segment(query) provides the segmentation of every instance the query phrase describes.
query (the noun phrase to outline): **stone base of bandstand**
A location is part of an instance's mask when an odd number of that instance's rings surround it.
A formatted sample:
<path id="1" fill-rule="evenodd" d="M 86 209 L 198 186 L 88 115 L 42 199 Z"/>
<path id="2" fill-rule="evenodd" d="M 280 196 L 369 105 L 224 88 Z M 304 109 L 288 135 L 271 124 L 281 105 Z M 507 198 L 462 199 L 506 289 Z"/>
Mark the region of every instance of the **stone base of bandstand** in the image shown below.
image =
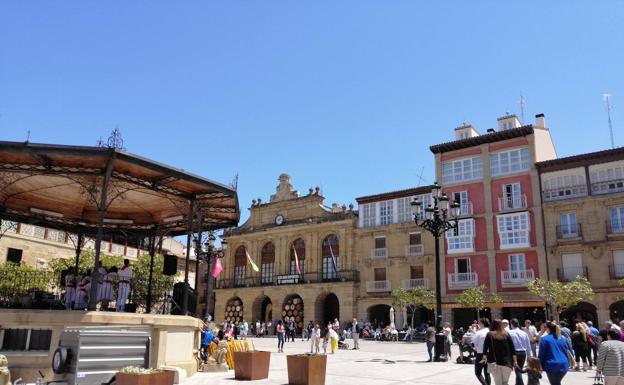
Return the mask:
<path id="1" fill-rule="evenodd" d="M 12 352 L 3 352 L 7 357 L 12 378 L 22 377 L 26 382 L 34 382 L 38 371 L 42 372 L 46 379 L 52 379 L 54 375 L 51 368 L 52 356 L 58 345 L 60 335 L 66 326 L 76 327 L 85 326 L 143 326 L 151 329 L 150 367 L 172 366 L 184 369 L 189 377 L 197 372 L 196 347 L 199 346 L 202 323 L 199 319 L 186 316 L 143 314 L 104 312 L 29 310 L 20 310 L 8 309 L 0 311 L 0 329 L 45 329 L 52 330 L 50 346 L 47 351 L 25 352 L 20 351 Z"/>

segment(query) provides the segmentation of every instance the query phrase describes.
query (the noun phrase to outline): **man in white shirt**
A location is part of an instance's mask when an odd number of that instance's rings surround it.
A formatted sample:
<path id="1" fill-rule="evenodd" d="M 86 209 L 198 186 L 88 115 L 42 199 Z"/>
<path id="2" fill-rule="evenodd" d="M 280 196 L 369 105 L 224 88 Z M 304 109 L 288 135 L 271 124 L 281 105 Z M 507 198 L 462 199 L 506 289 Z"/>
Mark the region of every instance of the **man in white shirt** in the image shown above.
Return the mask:
<path id="1" fill-rule="evenodd" d="M 517 358 L 518 368 L 515 368 L 516 380 L 515 385 L 524 385 L 521 371 L 527 358 L 533 356 L 531 345 L 528 334 L 519 328 L 519 322 L 517 318 L 513 318 L 511 321 L 511 327 L 508 333 L 512 340 Z"/>
<path id="2" fill-rule="evenodd" d="M 534 325 L 532 325 L 530 320 L 525 320 L 525 326 L 523 329 L 528 336 L 531 343 L 531 347 L 532 355 L 536 357 L 537 337 L 538 333 L 537 330 Z"/>
<path id="3" fill-rule="evenodd" d="M 486 318 L 482 318 L 479 323 L 479 330 L 475 334 L 472 339 L 472 343 L 474 346 L 476 352 L 475 359 L 475 374 L 481 385 L 491 385 L 491 378 L 487 368 L 487 363 L 482 363 L 484 342 L 486 336 L 489 332 L 490 321 Z M 484 374 L 483 376 L 482 371 Z"/>

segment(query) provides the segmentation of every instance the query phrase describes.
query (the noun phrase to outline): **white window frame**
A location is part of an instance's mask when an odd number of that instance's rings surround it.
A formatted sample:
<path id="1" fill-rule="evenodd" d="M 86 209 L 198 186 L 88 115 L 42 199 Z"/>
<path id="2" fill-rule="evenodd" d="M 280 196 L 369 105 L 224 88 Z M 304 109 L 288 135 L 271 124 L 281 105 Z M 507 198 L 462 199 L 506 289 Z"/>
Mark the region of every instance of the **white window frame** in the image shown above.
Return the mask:
<path id="1" fill-rule="evenodd" d="M 376 224 L 376 217 L 377 219 L 376 210 L 376 202 L 361 204 L 362 227 L 374 227 Z"/>
<path id="2" fill-rule="evenodd" d="M 290 273 L 291 275 L 298 274 L 296 270 L 296 263 L 294 259 L 290 261 Z M 301 273 L 301 274 L 305 274 L 306 270 L 305 269 L 305 259 L 303 260 L 299 259 L 299 265 Z"/>
<path id="3" fill-rule="evenodd" d="M 262 263 L 261 266 L 261 283 L 264 284 L 272 283 L 275 275 L 275 262 L 272 262 L 268 263 Z"/>
<path id="4" fill-rule="evenodd" d="M 457 274 L 470 273 L 472 272 L 472 268 L 471 259 L 470 257 L 464 257 L 460 258 L 456 258 L 455 261 L 455 273 Z M 468 271 L 464 272 L 460 272 L 458 267 L 459 265 L 459 260 L 466 260 L 467 262 L 467 267 Z"/>
<path id="5" fill-rule="evenodd" d="M 508 270 L 511 272 L 521 272 L 526 271 L 526 258 L 525 254 L 521 253 L 517 253 L 513 254 L 508 255 Z M 514 260 L 515 258 L 519 259 L 515 261 Z"/>
<path id="6" fill-rule="evenodd" d="M 474 252 L 474 221 L 471 217 L 470 219 L 459 220 L 457 228 L 446 233 L 445 235 L 447 242 L 447 246 L 448 254 L 453 254 L 467 252 Z"/>
<path id="7" fill-rule="evenodd" d="M 577 226 L 578 222 L 577 221 L 576 212 L 573 211 L 571 212 L 560 213 L 560 218 L 559 223 L 561 236 L 564 238 L 572 238 L 577 236 L 578 234 Z"/>
<path id="8" fill-rule="evenodd" d="M 624 207 L 611 207 L 610 212 L 609 219 L 611 223 L 611 229 L 613 233 L 620 233 L 624 232 Z"/>
<path id="9" fill-rule="evenodd" d="M 413 213 L 411 203 L 414 197 L 404 197 L 397 199 L 397 223 L 404 223 L 413 221 Z"/>
<path id="10" fill-rule="evenodd" d="M 236 285 L 243 285 L 246 277 L 246 267 L 247 266 L 244 265 L 240 266 L 235 266 L 234 273 L 235 286 Z"/>
<path id="11" fill-rule="evenodd" d="M 446 185 L 454 183 L 480 179 L 483 178 L 483 159 L 479 156 L 448 161 L 441 164 L 442 179 L 442 183 Z"/>
<path id="12" fill-rule="evenodd" d="M 380 225 L 388 225 L 394 223 L 393 204 L 393 200 L 388 200 L 384 201 L 379 201 L 379 209 Z"/>
<path id="13" fill-rule="evenodd" d="M 497 227 L 500 243 L 500 250 L 507 249 L 530 247 L 530 219 L 527 212 L 523 212 L 519 213 L 497 215 Z"/>
<path id="14" fill-rule="evenodd" d="M 501 151 L 496 153 L 490 154 L 490 172 L 491 176 L 497 176 L 510 174 L 527 171 L 530 169 L 530 157 L 528 148 L 521 148 L 505 151 Z"/>

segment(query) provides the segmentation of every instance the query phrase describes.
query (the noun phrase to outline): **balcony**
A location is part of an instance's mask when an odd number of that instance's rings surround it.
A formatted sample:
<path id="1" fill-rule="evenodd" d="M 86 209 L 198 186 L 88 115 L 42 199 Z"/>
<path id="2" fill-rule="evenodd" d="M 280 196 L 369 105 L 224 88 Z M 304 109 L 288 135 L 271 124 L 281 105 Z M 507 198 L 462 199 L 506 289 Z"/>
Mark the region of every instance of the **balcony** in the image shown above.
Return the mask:
<path id="1" fill-rule="evenodd" d="M 612 179 L 614 180 L 603 181 L 591 183 L 591 189 L 592 195 L 608 194 L 611 193 L 620 192 L 624 191 L 624 179 Z"/>
<path id="2" fill-rule="evenodd" d="M 406 250 L 405 252 L 407 256 L 419 256 L 423 255 L 423 245 L 421 244 L 416 244 L 412 245 L 408 245 L 406 246 Z"/>
<path id="3" fill-rule="evenodd" d="M 564 267 L 561 269 L 557 268 L 557 276 L 559 281 L 564 282 L 569 282 L 575 280 L 577 276 L 584 277 L 589 280 L 588 270 L 587 266 L 572 266 L 570 267 Z"/>
<path id="4" fill-rule="evenodd" d="M 373 248 L 371 251 L 371 259 L 380 259 L 387 258 L 388 255 L 387 248 Z"/>
<path id="5" fill-rule="evenodd" d="M 420 287 L 427 289 L 431 288 L 430 287 L 429 279 L 423 278 L 418 278 L 416 279 L 406 279 L 402 281 L 402 288 L 407 291 L 410 291 L 415 288 Z"/>
<path id="6" fill-rule="evenodd" d="M 614 265 L 610 265 L 609 267 L 610 279 L 615 280 L 624 279 L 624 264 L 616 264 Z"/>
<path id="7" fill-rule="evenodd" d="M 554 201 L 573 198 L 587 196 L 587 187 L 584 183 L 583 185 L 579 185 L 569 186 L 552 189 L 548 189 L 542 190 L 542 193 L 544 201 Z"/>
<path id="8" fill-rule="evenodd" d="M 610 235 L 624 235 L 624 220 L 608 220 L 607 222 L 606 220 L 607 234 Z"/>
<path id="9" fill-rule="evenodd" d="M 556 226 L 557 238 L 559 240 L 574 240 L 582 238 L 582 233 L 581 224 L 577 224 L 561 225 Z"/>
<path id="10" fill-rule="evenodd" d="M 277 275 L 273 277 L 273 281 L 269 283 L 262 283 L 260 277 L 248 277 L 240 279 L 219 279 L 216 284 L 215 289 L 229 289 L 239 287 L 259 287 L 289 284 L 315 284 L 329 282 L 360 282 L 359 271 L 355 270 L 341 270 L 337 272 L 330 270 L 331 271 L 305 273 L 296 280 L 287 281 L 283 279 L 284 275 Z"/>
<path id="11" fill-rule="evenodd" d="M 522 195 L 511 197 L 499 197 L 498 200 L 499 207 L 499 211 L 523 210 L 527 208 L 527 200 L 525 194 L 520 194 Z"/>
<path id="12" fill-rule="evenodd" d="M 528 281 L 534 280 L 534 272 L 531 268 L 527 270 L 501 271 L 501 282 L 503 287 L 515 287 L 526 286 Z"/>
<path id="13" fill-rule="evenodd" d="M 448 287 L 451 289 L 465 288 L 477 286 L 478 282 L 478 274 L 475 272 L 468 272 L 466 273 L 448 273 Z"/>
<path id="14" fill-rule="evenodd" d="M 460 204 L 459 213 L 459 217 L 473 216 L 473 206 L 472 202 L 461 202 Z"/>
<path id="15" fill-rule="evenodd" d="M 383 280 L 379 281 L 368 281 L 366 282 L 366 286 L 367 292 L 372 293 L 386 293 L 391 291 L 391 284 L 389 280 Z"/>

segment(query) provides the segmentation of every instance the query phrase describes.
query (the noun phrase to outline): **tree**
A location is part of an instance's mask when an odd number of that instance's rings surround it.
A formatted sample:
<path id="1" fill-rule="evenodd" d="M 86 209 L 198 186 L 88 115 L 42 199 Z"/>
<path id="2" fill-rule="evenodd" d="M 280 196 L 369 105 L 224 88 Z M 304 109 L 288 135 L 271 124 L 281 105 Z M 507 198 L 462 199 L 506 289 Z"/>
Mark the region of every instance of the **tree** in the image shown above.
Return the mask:
<path id="1" fill-rule="evenodd" d="M 457 298 L 457 302 L 463 306 L 463 307 L 475 309 L 477 319 L 479 319 L 479 314 L 481 309 L 485 308 L 485 305 L 488 301 L 485 292 L 487 288 L 483 283 L 482 285 L 464 290 Z M 495 291 L 490 294 L 489 302 L 494 303 L 503 303 L 502 299 Z"/>
<path id="2" fill-rule="evenodd" d="M 433 304 L 435 301 L 435 291 L 427 289 L 423 287 L 415 287 L 410 291 L 406 291 L 402 288 L 394 289 L 392 293 L 392 305 L 395 307 L 411 309 L 412 314 L 411 323 L 412 329 L 414 326 L 414 316 L 415 312 L 419 307 Z"/>
<path id="3" fill-rule="evenodd" d="M 571 307 L 576 305 L 581 302 L 587 302 L 593 300 L 593 290 L 588 280 L 584 277 L 577 276 L 576 279 L 570 282 L 550 281 L 539 278 L 528 282 L 528 288 L 530 292 L 542 299 L 547 305 L 552 307 L 555 311 L 556 320 L 558 321 L 560 313 Z"/>
<path id="4" fill-rule="evenodd" d="M 9 221 L 0 219 L 0 240 L 6 232 L 15 232 L 17 229 L 17 222 Z"/>
<path id="5" fill-rule="evenodd" d="M 95 250 L 86 250 L 81 252 L 79 261 L 78 270 L 79 274 L 84 275 L 90 270 L 93 271 L 95 260 Z M 60 275 L 63 270 L 67 270 L 70 266 L 75 266 L 75 258 L 54 258 L 49 263 L 50 268 L 54 271 L 54 273 Z M 108 269 L 113 266 L 121 267 L 123 263 L 123 257 L 101 254 L 100 259 L 104 268 Z"/>
<path id="6" fill-rule="evenodd" d="M 23 263 L 19 264 L 8 262 L 0 265 L 0 301 L 19 302 L 21 296 L 29 293 L 33 291 L 46 290 L 53 288 L 58 284 L 51 270 L 39 269 Z"/>

